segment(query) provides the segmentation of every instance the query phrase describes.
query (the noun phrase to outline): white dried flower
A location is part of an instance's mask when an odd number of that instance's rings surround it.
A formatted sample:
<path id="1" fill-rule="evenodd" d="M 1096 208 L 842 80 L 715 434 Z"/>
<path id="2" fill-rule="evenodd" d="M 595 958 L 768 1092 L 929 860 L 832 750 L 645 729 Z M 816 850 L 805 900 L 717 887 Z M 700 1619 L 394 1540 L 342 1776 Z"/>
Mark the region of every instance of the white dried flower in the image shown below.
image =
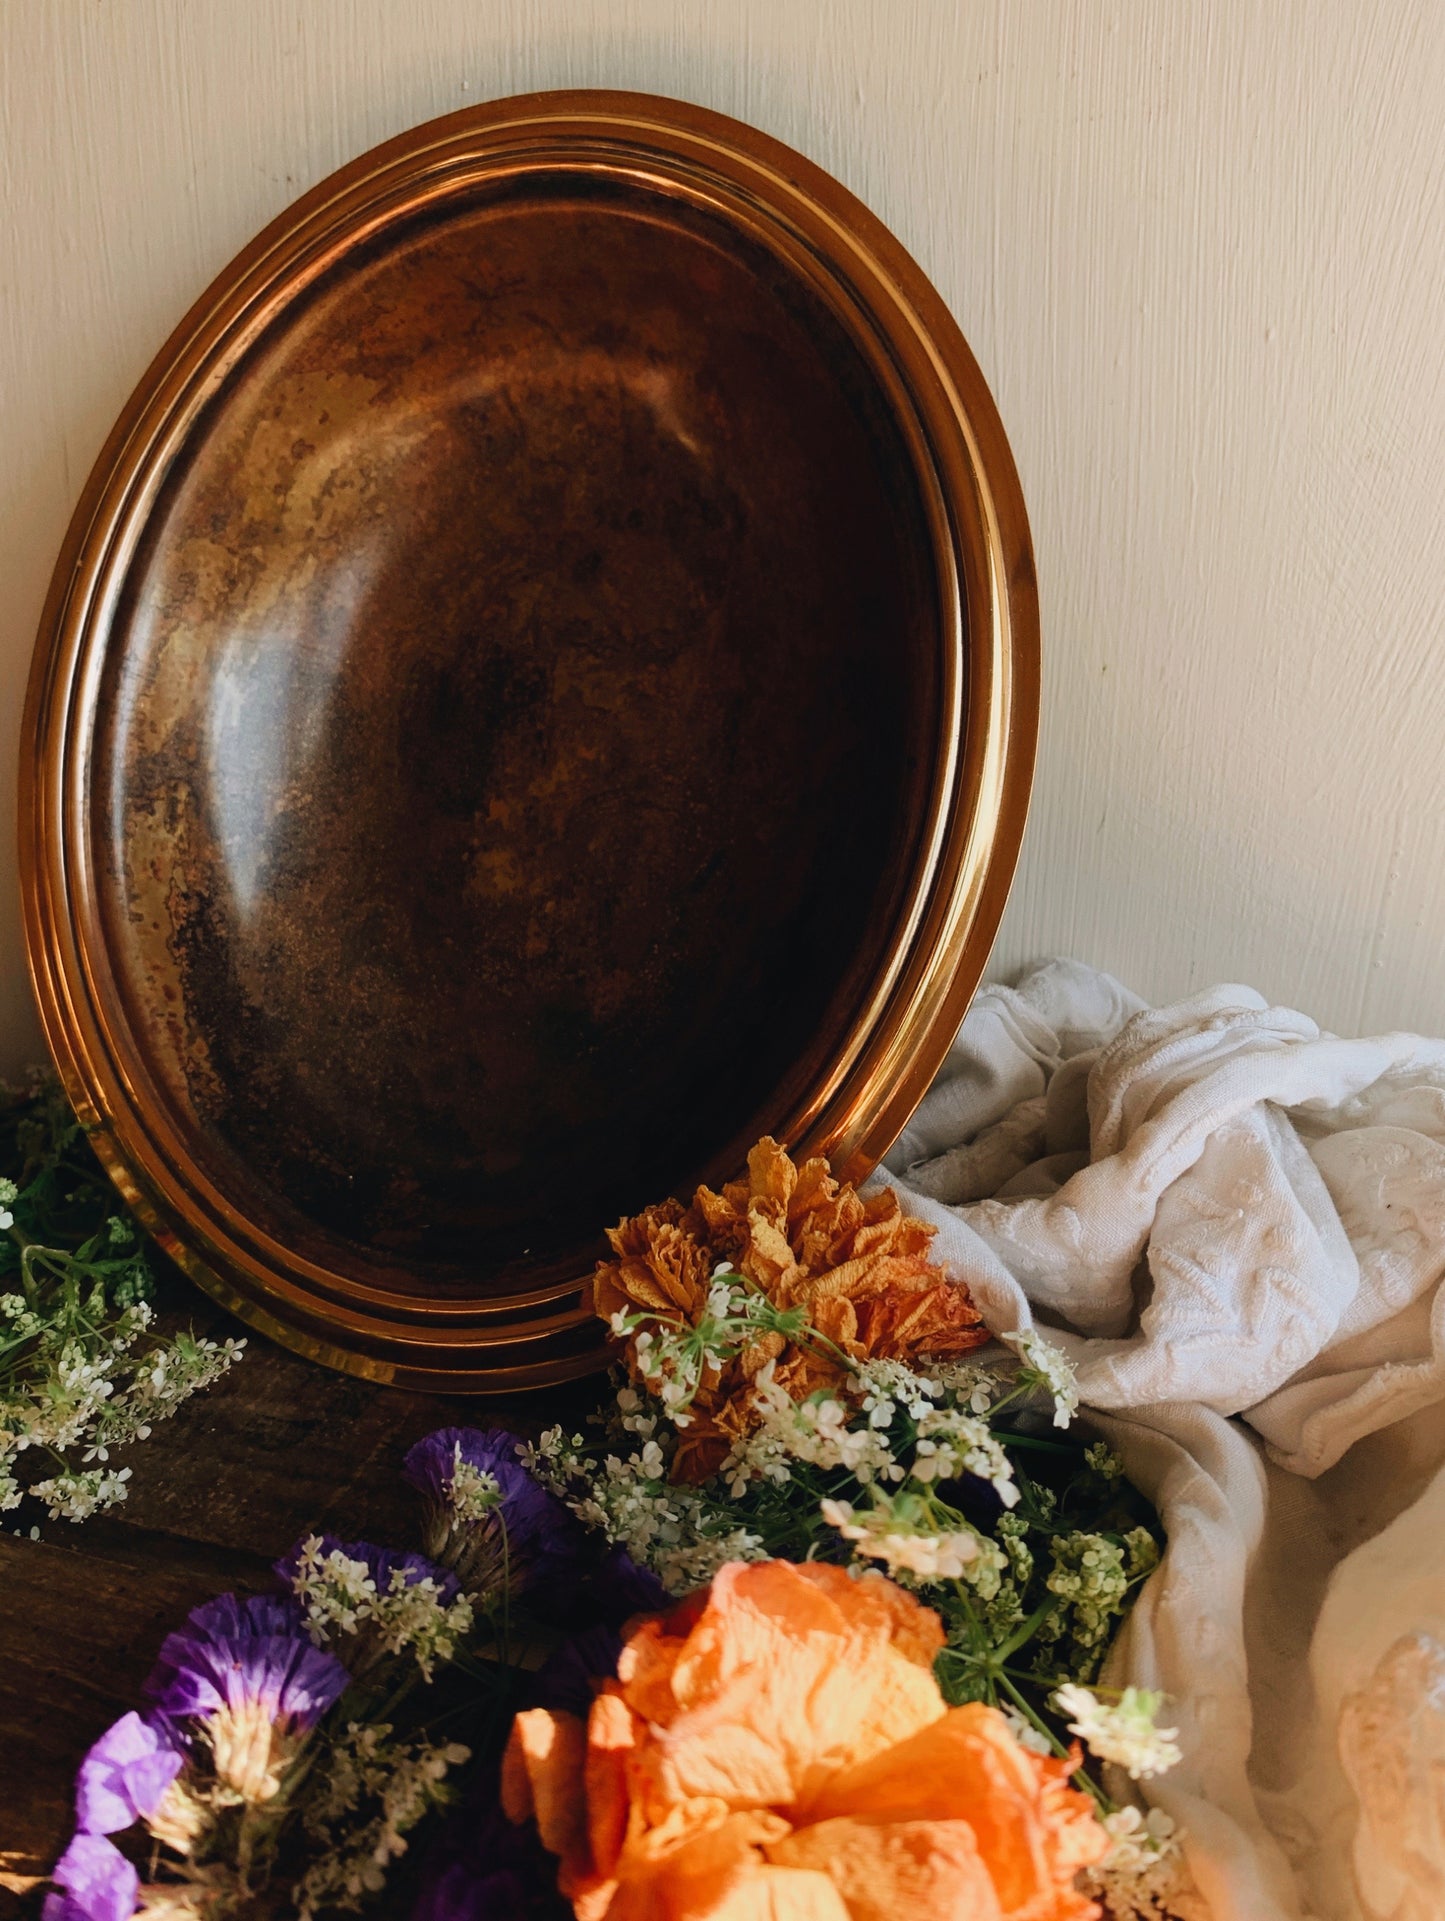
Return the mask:
<path id="1" fill-rule="evenodd" d="M 107 1473 L 97 1469 L 85 1471 L 69 1471 L 34 1484 L 28 1491 L 45 1504 L 50 1518 L 79 1522 L 124 1500 L 132 1470 L 127 1467 L 116 1473 Z"/>
<path id="2" fill-rule="evenodd" d="M 989 1482 L 1006 1508 L 1014 1507 L 1020 1498 L 1012 1468 L 1001 1442 L 996 1438 L 983 1418 L 953 1409 L 930 1409 L 918 1423 L 918 1441 L 910 1475 L 913 1480 L 926 1484 L 969 1474 Z"/>
<path id="3" fill-rule="evenodd" d="M 450 1798 L 445 1778 L 450 1768 L 466 1763 L 471 1751 L 457 1743 L 435 1744 L 424 1740 L 394 1741 L 389 1723 L 351 1724 L 333 1746 L 321 1792 L 308 1812 L 306 1824 L 313 1839 L 329 1843 L 293 1891 L 299 1921 L 309 1921 L 321 1910 L 359 1911 L 368 1899 L 383 1889 L 390 1864 L 407 1850 L 409 1833 L 427 1812 Z"/>
<path id="4" fill-rule="evenodd" d="M 760 1422 L 753 1432 L 735 1445 L 720 1467 L 720 1476 L 736 1499 L 752 1481 L 765 1480 L 781 1485 L 791 1478 L 791 1463 L 806 1462 L 828 1472 L 843 1468 L 863 1484 L 903 1481 L 906 1471 L 896 1460 L 884 1434 L 868 1426 L 849 1428 L 849 1411 L 838 1399 L 824 1391 L 797 1403 L 775 1379 L 775 1361 L 769 1360 L 755 1376 L 750 1406 Z"/>
<path id="5" fill-rule="evenodd" d="M 1177 1730 L 1156 1728 L 1155 1719 L 1166 1697 L 1158 1691 L 1127 1687 L 1116 1704 L 1104 1704 L 1092 1690 L 1070 1682 L 1056 1691 L 1052 1702 L 1073 1733 L 1083 1740 L 1098 1759 L 1120 1765 L 1136 1780 L 1146 1780 L 1170 1770 L 1183 1757 L 1176 1740 Z"/>
<path id="6" fill-rule="evenodd" d="M 972 1530 L 938 1533 L 912 1527 L 896 1515 L 893 1504 L 859 1511 L 846 1501 L 826 1499 L 820 1503 L 821 1516 L 845 1538 L 857 1544 L 855 1551 L 885 1564 L 893 1574 L 906 1573 L 924 1582 L 964 1577 L 980 1554 L 980 1540 Z"/>
<path id="7" fill-rule="evenodd" d="M 1183 1837 L 1164 1810 L 1150 1807 L 1146 1815 L 1132 1805 L 1102 1818 L 1113 1844 L 1109 1853 L 1080 1876 L 1080 1890 L 1102 1902 L 1111 1921 L 1209 1921 L 1211 1910 L 1192 1880 L 1182 1846 Z"/>
<path id="8" fill-rule="evenodd" d="M 1025 1364 L 1023 1372 L 1052 1395 L 1054 1402 L 1054 1425 L 1063 1429 L 1069 1425 L 1078 1407 L 1078 1388 L 1073 1367 L 1064 1353 L 1041 1336 L 1035 1328 L 1016 1330 L 1001 1337 L 1014 1347 Z"/>
<path id="9" fill-rule="evenodd" d="M 1028 1751 L 1045 1756 L 1053 1754 L 1055 1750 L 1047 1735 L 1010 1702 L 1001 1702 L 1001 1710 L 1016 1741 Z"/>

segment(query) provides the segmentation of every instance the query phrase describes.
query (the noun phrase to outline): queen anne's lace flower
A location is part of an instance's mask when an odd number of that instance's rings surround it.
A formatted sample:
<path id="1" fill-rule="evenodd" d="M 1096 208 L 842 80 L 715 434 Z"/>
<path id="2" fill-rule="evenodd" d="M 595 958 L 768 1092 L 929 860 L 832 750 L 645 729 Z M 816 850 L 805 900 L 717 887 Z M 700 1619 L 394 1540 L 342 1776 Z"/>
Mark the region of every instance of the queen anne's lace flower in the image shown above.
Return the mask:
<path id="1" fill-rule="evenodd" d="M 1003 1447 L 982 1418 L 950 1409 L 930 1409 L 919 1421 L 915 1459 L 910 1469 L 911 1478 L 924 1484 L 933 1483 L 969 1474 L 988 1481 L 1006 1508 L 1015 1506 L 1019 1499 L 1012 1468 Z"/>
<path id="2" fill-rule="evenodd" d="M 650 1437 L 626 1456 L 612 1452 L 599 1462 L 586 1457 L 582 1435 L 569 1436 L 559 1427 L 548 1430 L 520 1451 L 527 1466 L 586 1526 L 598 1529 L 606 1539 L 623 1547 L 635 1562 L 653 1570 L 671 1595 L 702 1585 L 726 1561 L 761 1559 L 763 1552 L 760 1536 L 722 1522 L 695 1488 L 675 1484 L 668 1478 L 669 1460 L 660 1442 Z"/>
<path id="3" fill-rule="evenodd" d="M 1157 1691 L 1127 1687 L 1116 1705 L 1104 1704 L 1091 1689 L 1072 1683 L 1059 1688 L 1053 1696 L 1054 1705 L 1071 1729 L 1099 1759 L 1121 1765 L 1135 1780 L 1147 1780 L 1172 1768 L 1182 1758 L 1174 1729 L 1158 1729 L 1154 1720 L 1166 1697 Z"/>
<path id="4" fill-rule="evenodd" d="M 51 1518 L 79 1522 L 125 1499 L 133 1470 L 127 1467 L 115 1472 L 107 1472 L 101 1469 L 75 1470 L 34 1483 L 27 1491 L 44 1503 Z"/>
<path id="5" fill-rule="evenodd" d="M 1105 1817 L 1103 1824 L 1113 1843 L 1109 1853 L 1085 1872 L 1079 1885 L 1102 1902 L 1111 1921 L 1210 1921 L 1211 1910 L 1192 1880 L 1182 1846 L 1182 1837 L 1171 1818 L 1160 1808 L 1150 1808 L 1146 1813 L 1131 1805 Z"/>
<path id="6" fill-rule="evenodd" d="M 321 1909 L 355 1910 L 384 1888 L 388 1866 L 407 1850 L 409 1833 L 429 1810 L 448 1799 L 445 1781 L 448 1770 L 469 1760 L 471 1751 L 461 1744 L 395 1739 L 390 1724 L 351 1722 L 331 1750 L 323 1792 L 311 1810 L 307 1824 L 313 1837 L 328 1842 L 325 1851 L 312 1863 L 294 1892 L 298 1921 L 309 1921 Z"/>
<path id="7" fill-rule="evenodd" d="M 1052 1395 L 1054 1403 L 1054 1425 L 1061 1428 L 1068 1427 L 1078 1409 L 1078 1389 L 1073 1367 L 1064 1353 L 1041 1336 L 1035 1328 L 1017 1330 L 1001 1337 L 1015 1348 L 1024 1363 L 1026 1375 L 1032 1375 L 1040 1386 Z"/>
<path id="8" fill-rule="evenodd" d="M 927 1581 L 964 1578 L 980 1557 L 981 1545 L 978 1535 L 969 1529 L 939 1534 L 909 1525 L 897 1515 L 897 1504 L 856 1511 L 849 1502 L 826 1499 L 821 1504 L 822 1518 L 844 1538 L 857 1543 L 861 1554 L 885 1564 L 894 1574 L 903 1573 Z"/>
<path id="9" fill-rule="evenodd" d="M 720 1477 L 735 1497 L 741 1494 L 752 1480 L 770 1480 L 780 1484 L 790 1479 L 790 1463 L 802 1461 L 826 1471 L 845 1470 L 866 1486 L 876 1481 L 901 1483 L 906 1470 L 897 1462 L 885 1436 L 870 1425 L 850 1426 L 851 1410 L 841 1397 L 822 1389 L 803 1401 L 794 1401 L 775 1376 L 775 1363 L 769 1360 L 758 1372 L 754 1381 L 751 1405 L 758 1418 L 755 1429 L 735 1445 L 719 1467 Z"/>
<path id="10" fill-rule="evenodd" d="M 410 1651 L 428 1681 L 438 1660 L 449 1660 L 472 1625 L 473 1610 L 456 1577 L 420 1554 L 395 1552 L 366 1542 L 342 1543 L 331 1536 L 308 1535 L 276 1569 L 300 1602 L 309 1635 L 317 1646 L 325 1645 L 337 1634 L 360 1637 L 351 1665 L 359 1672 L 369 1670 L 382 1655 Z"/>

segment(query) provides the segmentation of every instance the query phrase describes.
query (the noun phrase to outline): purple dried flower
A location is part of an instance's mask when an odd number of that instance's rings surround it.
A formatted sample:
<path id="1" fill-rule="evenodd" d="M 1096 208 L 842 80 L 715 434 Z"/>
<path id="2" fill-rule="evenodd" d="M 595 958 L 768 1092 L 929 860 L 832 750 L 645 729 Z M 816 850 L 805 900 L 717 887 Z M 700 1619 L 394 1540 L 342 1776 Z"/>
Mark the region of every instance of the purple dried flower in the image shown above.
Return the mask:
<path id="1" fill-rule="evenodd" d="M 405 1457 L 402 1475 L 424 1496 L 427 1551 L 457 1570 L 467 1591 L 484 1599 L 507 1587 L 514 1593 L 547 1585 L 572 1569 L 580 1547 L 580 1529 L 564 1507 L 532 1478 L 518 1458 L 516 1437 L 504 1429 L 447 1428 L 418 1440 Z"/>
<path id="2" fill-rule="evenodd" d="M 612 1547 L 594 1572 L 588 1584 L 588 1596 L 592 1609 L 604 1620 L 620 1628 L 625 1621 L 637 1615 L 663 1613 L 674 1605 L 674 1600 L 653 1571 L 637 1563 L 621 1544 Z"/>
<path id="3" fill-rule="evenodd" d="M 217 1776 L 248 1800 L 266 1800 L 278 1790 L 280 1772 L 304 1736 L 344 1692 L 350 1676 L 338 1658 L 314 1647 L 302 1629 L 295 1605 L 268 1596 L 241 1601 L 229 1593 L 192 1611 L 185 1628 L 167 1637 L 146 1687 L 160 1723 L 184 1738 L 193 1719 L 204 1723 Z"/>
<path id="4" fill-rule="evenodd" d="M 517 1828 L 501 1813 L 494 1783 L 488 1795 L 471 1799 L 452 1814 L 433 1847 L 410 1921 L 573 1921 L 573 1906 L 557 1892 L 557 1860 L 543 1848 L 533 1823 Z"/>
<path id="5" fill-rule="evenodd" d="M 606 1624 L 598 1624 L 576 1635 L 555 1649 L 537 1672 L 533 1704 L 556 1711 L 565 1710 L 586 1720 L 597 1691 L 592 1683 L 615 1676 L 623 1644 L 621 1633 Z"/>
<path id="6" fill-rule="evenodd" d="M 76 1795 L 77 1825 L 81 1834 L 102 1835 L 122 1831 L 138 1820 L 148 1820 L 154 1815 L 183 1765 L 183 1755 L 167 1733 L 148 1724 L 132 1711 L 115 1723 L 90 1749 L 78 1772 Z"/>
<path id="7" fill-rule="evenodd" d="M 127 1921 L 136 1911 L 139 1889 L 138 1871 L 108 1839 L 96 1834 L 79 1833 L 71 1841 L 52 1873 L 52 1878 L 64 1892 L 48 1894 L 42 1908 L 42 1921 Z"/>

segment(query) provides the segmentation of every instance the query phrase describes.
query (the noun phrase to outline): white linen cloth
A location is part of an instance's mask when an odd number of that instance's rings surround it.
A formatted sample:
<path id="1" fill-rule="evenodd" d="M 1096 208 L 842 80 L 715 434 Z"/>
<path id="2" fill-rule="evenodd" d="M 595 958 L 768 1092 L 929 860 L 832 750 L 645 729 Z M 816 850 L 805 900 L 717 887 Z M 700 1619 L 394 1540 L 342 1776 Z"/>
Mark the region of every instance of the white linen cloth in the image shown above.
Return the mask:
<path id="1" fill-rule="evenodd" d="M 1167 1689 L 1186 1759 L 1147 1791 L 1188 1833 L 1190 1866 L 1218 1921 L 1349 1921 L 1366 1914 L 1338 1850 L 1353 1828 L 1355 1803 L 1309 1674 L 1309 1637 L 1334 1565 L 1407 1509 L 1445 1451 L 1445 1043 L 1405 1034 L 1343 1041 L 1245 987 L 1223 986 L 1153 1011 L 1110 978 L 1077 963 L 1054 960 L 1008 986 L 981 990 L 940 1073 L 881 1171 L 913 1211 L 938 1224 L 937 1254 L 967 1280 L 991 1330 L 1002 1336 L 1035 1323 L 1074 1360 L 1082 1399 L 1160 1509 L 1170 1541 L 1162 1567 L 1145 1587 L 1114 1656 L 1114 1677 Z"/>

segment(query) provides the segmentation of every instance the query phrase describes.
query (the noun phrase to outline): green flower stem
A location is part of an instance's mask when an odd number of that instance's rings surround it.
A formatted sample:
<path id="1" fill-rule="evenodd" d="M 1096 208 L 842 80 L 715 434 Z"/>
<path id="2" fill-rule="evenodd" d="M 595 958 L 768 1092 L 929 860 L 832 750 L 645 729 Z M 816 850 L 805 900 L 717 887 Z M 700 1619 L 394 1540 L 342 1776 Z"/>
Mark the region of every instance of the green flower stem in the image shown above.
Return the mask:
<path id="1" fill-rule="evenodd" d="M 1017 1630 L 1011 1637 L 991 1651 L 990 1662 L 1001 1670 L 1004 1663 L 1031 1639 L 1037 1631 L 1054 1611 L 1058 1604 L 1057 1598 L 1051 1594 Z"/>
<path id="2" fill-rule="evenodd" d="M 994 1428 L 995 1437 L 1007 1446 L 1059 1456 L 1074 1456 L 1078 1449 L 1069 1443 L 1053 1441 L 1042 1437 L 1021 1434 L 1008 1430 Z M 994 1410 L 990 1410 L 990 1417 Z"/>

